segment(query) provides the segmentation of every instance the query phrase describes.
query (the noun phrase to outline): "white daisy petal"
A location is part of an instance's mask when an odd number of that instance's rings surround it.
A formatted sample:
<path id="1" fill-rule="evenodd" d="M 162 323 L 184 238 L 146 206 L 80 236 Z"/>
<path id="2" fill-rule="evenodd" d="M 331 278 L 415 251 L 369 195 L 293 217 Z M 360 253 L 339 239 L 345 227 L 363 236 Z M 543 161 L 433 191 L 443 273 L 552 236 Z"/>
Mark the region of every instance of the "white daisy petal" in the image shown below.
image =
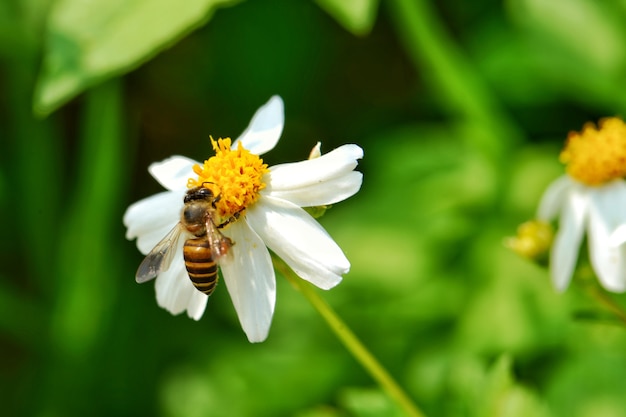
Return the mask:
<path id="1" fill-rule="evenodd" d="M 537 219 L 544 221 L 550 221 L 556 218 L 562 207 L 565 200 L 565 195 L 569 189 L 575 185 L 574 181 L 567 175 L 564 175 L 552 182 L 543 195 L 541 199 L 537 213 Z"/>
<path id="2" fill-rule="evenodd" d="M 209 297 L 205 294 L 201 292 L 196 290 L 192 294 L 188 303 L 187 309 L 187 313 L 189 317 L 197 321 L 201 318 L 206 308 L 207 302 Z"/>
<path id="3" fill-rule="evenodd" d="M 626 185 L 621 180 L 601 187 L 589 190 L 589 248 L 591 261 L 599 280 L 606 289 L 615 292 L 623 292 L 626 288 L 626 259 L 624 255 L 625 248 L 611 245 L 610 236 L 617 224 L 624 221 L 624 209 L 626 201 Z"/>
<path id="4" fill-rule="evenodd" d="M 358 192 L 362 183 L 362 173 L 354 171 L 352 171 L 339 177 L 328 180 L 322 183 L 312 184 L 289 190 L 283 190 L 265 189 L 260 193 L 268 196 L 289 201 L 301 207 L 310 207 L 327 205 L 336 203 L 345 200 Z"/>
<path id="5" fill-rule="evenodd" d="M 585 192 L 577 188 L 573 188 L 566 197 L 567 199 L 563 206 L 563 211 L 560 220 L 559 229 L 555 237 L 551 252 L 550 270 L 554 285 L 558 291 L 564 291 L 570 282 L 576 263 L 584 230 L 584 224 L 588 209 L 588 199 Z"/>
<path id="6" fill-rule="evenodd" d="M 626 224 L 626 182 L 620 179 L 611 182 L 602 187 L 605 191 L 608 201 L 604 204 L 603 215 L 610 220 L 612 229 L 616 229 L 619 225 Z"/>
<path id="7" fill-rule="evenodd" d="M 179 314 L 188 309 L 191 302 L 198 303 L 196 292 L 198 292 L 191 282 L 185 269 L 182 254 L 182 250 L 183 240 L 181 239 L 170 267 L 167 271 L 160 273 L 156 279 L 155 286 L 158 305 L 175 315 Z M 197 315 L 198 305 L 193 305 L 193 306 Z"/>
<path id="8" fill-rule="evenodd" d="M 260 237 L 249 227 L 244 218 L 228 227 L 227 234 L 235 243 L 226 261 L 219 264 L 229 293 L 243 329 L 250 342 L 262 342 L 267 338 L 274 310 L 276 295 L 276 287 L 274 270 L 269 253 Z"/>
<path id="9" fill-rule="evenodd" d="M 609 244 L 613 246 L 617 246 L 622 245 L 626 242 L 626 224 L 621 224 L 623 225 L 618 226 L 609 237 Z"/>
<path id="10" fill-rule="evenodd" d="M 261 155 L 273 149 L 278 141 L 282 132 L 284 124 L 284 105 L 282 99 L 278 96 L 273 96 L 267 103 L 257 110 L 247 128 L 232 145 L 232 149 L 236 149 L 240 140 L 244 148 L 257 155 Z"/>
<path id="11" fill-rule="evenodd" d="M 616 231 L 619 226 L 626 224 L 626 182 L 620 179 L 611 182 L 601 187 L 591 188 L 589 192 L 593 195 L 594 202 L 599 203 L 601 207 L 601 214 L 608 224 L 612 232 Z"/>
<path id="12" fill-rule="evenodd" d="M 270 168 L 270 172 L 266 174 L 267 180 L 265 181 L 271 191 L 290 191 L 309 186 L 322 184 L 326 181 L 343 176 L 354 170 L 358 163 L 357 160 L 363 158 L 363 150 L 359 146 L 351 144 L 352 145 L 344 145 L 326 154 L 314 159 L 291 163 L 277 165 Z"/>
<path id="13" fill-rule="evenodd" d="M 183 205 L 183 195 L 178 192 L 166 191 L 141 200 L 131 205 L 126 211 L 123 218 L 123 223 L 127 227 L 126 238 L 130 240 L 137 237 L 137 246 L 143 254 L 147 254 L 174 226 L 179 221 L 180 211 Z"/>
<path id="14" fill-rule="evenodd" d="M 330 289 L 340 282 L 343 274 L 347 273 L 351 265 L 339 247 L 323 228 L 309 215 L 302 209 L 290 202 L 269 197 L 263 197 L 256 205 L 248 210 L 247 218 L 251 226 L 262 238 L 266 245 L 279 256 L 302 278 L 323 289 Z"/>
<path id="15" fill-rule="evenodd" d="M 198 162 L 182 156 L 173 156 L 160 162 L 151 164 L 148 169 L 151 175 L 165 188 L 171 191 L 177 191 L 186 190 L 187 186 L 187 180 L 195 175 L 192 168 L 194 164 L 198 164 Z"/>

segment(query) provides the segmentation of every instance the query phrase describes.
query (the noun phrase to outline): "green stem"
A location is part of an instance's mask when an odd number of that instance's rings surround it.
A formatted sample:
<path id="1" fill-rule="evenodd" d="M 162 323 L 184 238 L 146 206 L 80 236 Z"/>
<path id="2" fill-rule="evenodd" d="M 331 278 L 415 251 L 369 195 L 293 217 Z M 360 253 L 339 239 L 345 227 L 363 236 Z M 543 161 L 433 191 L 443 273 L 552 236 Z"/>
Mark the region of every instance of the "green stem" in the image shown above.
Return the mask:
<path id="1" fill-rule="evenodd" d="M 318 294 L 311 285 L 301 279 L 278 257 L 272 256 L 274 266 L 296 289 L 302 293 L 323 318 L 335 334 L 353 356 L 373 378 L 404 411 L 409 417 L 425 417 L 424 413 L 415 405 L 411 399 L 389 373 L 363 344 L 347 325 L 336 313 Z"/>
<path id="2" fill-rule="evenodd" d="M 119 222 L 122 181 L 121 177 L 125 171 L 125 144 L 122 82 L 115 78 L 86 92 L 81 120 L 81 130 L 77 174 L 72 193 L 68 193 L 65 214 L 60 227 L 63 231 L 54 242 L 57 255 L 56 273 L 58 277 L 56 301 L 51 317 L 45 378 L 38 382 L 44 390 L 38 401 L 39 415 L 81 415 L 80 410 L 88 410 L 91 404 L 87 392 L 89 386 L 84 384 L 102 356 L 99 347 L 103 346 L 117 291 L 118 280 L 111 278 L 119 275 L 119 264 L 111 236 Z M 95 364 L 87 368 L 83 364 Z"/>
<path id="3" fill-rule="evenodd" d="M 510 160 L 505 157 L 510 147 L 521 140 L 523 135 L 499 103 L 497 98 L 490 90 L 476 69 L 448 33 L 434 9 L 435 2 L 424 0 L 392 0 L 387 3 L 391 17 L 399 37 L 415 67 L 419 70 L 428 86 L 433 89 L 444 111 L 471 130 L 462 132 L 469 146 L 481 152 L 497 172 L 506 172 L 506 164 Z M 500 174 L 500 181 L 505 181 Z"/>
<path id="4" fill-rule="evenodd" d="M 117 212 L 120 199 L 124 156 L 123 113 L 122 81 L 115 79 L 93 88 L 86 94 L 82 125 L 78 172 L 73 199 L 69 205 L 63 234 L 59 238 L 59 276 L 64 278 L 59 284 L 59 296 L 57 314 L 57 340 L 59 348 L 77 355 L 87 354 L 96 344 L 96 340 L 101 336 L 101 323 L 110 307 L 114 295 L 115 281 L 110 278 L 115 268 L 108 245 L 111 231 L 119 221 Z"/>
<path id="5" fill-rule="evenodd" d="M 615 302 L 604 290 L 600 288 L 596 285 L 587 285 L 585 289 L 590 296 L 601 304 L 605 308 L 616 316 L 622 323 L 622 324 L 626 325 L 626 312 L 621 305 Z"/>
<path id="6" fill-rule="evenodd" d="M 578 289 L 582 291 L 586 296 L 594 300 L 603 308 L 615 316 L 622 324 L 626 326 L 626 310 L 619 304 L 600 286 L 598 278 L 591 266 L 588 265 L 583 267 L 579 267 L 574 275 L 574 281 Z"/>

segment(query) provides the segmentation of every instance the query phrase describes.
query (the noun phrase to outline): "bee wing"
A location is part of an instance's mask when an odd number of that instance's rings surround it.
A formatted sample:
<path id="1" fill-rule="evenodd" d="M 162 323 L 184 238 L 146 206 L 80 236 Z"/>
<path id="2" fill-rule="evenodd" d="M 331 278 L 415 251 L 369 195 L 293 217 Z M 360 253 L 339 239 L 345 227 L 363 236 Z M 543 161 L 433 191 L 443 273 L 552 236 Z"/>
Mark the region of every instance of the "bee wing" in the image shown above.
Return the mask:
<path id="1" fill-rule="evenodd" d="M 154 278 L 160 273 L 166 271 L 170 265 L 180 236 L 183 229 L 181 223 L 178 223 L 148 254 L 142 262 L 139 267 L 136 274 L 136 283 L 142 283 L 148 281 Z"/>
<path id="2" fill-rule="evenodd" d="M 209 216 L 206 222 L 207 237 L 210 245 L 212 255 L 214 260 L 217 261 L 221 257 L 227 255 L 229 250 L 233 243 L 230 239 L 222 234 L 212 220 L 213 219 Z"/>

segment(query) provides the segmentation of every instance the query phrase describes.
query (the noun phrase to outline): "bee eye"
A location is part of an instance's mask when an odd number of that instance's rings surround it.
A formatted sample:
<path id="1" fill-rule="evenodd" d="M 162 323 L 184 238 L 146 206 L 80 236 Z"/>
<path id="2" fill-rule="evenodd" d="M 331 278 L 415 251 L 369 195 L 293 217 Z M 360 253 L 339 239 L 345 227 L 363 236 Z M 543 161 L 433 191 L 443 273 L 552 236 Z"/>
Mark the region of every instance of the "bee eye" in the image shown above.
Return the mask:
<path id="1" fill-rule="evenodd" d="M 196 193 L 195 194 L 195 199 L 202 200 L 211 200 L 213 197 L 213 192 L 209 189 L 203 187 L 203 188 L 198 189 Z"/>
<path id="2" fill-rule="evenodd" d="M 207 201 L 212 200 L 214 195 L 212 191 L 203 187 L 197 187 L 188 191 L 184 198 L 184 203 L 188 203 L 192 201 L 199 200 L 203 200 Z"/>

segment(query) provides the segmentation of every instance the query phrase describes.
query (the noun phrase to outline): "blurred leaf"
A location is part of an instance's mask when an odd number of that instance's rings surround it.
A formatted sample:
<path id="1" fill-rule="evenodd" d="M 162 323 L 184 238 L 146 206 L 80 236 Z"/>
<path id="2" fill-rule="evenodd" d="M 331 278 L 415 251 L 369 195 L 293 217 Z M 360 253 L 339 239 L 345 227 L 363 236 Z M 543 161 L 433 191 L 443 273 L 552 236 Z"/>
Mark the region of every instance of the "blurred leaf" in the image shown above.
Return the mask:
<path id="1" fill-rule="evenodd" d="M 602 311 L 598 309 L 574 309 L 572 312 L 572 319 L 577 321 L 584 322 L 602 324 L 611 324 L 619 327 L 623 324 L 620 320 L 610 313 L 605 311 Z"/>
<path id="2" fill-rule="evenodd" d="M 625 17 L 624 8 L 615 2 L 599 2 L 591 0 L 555 0 L 547 2 L 540 0 L 510 0 L 509 4 L 514 18 L 524 25 L 544 34 L 544 38 L 550 39 L 559 43 L 564 49 L 568 50 L 592 64 L 599 69 L 614 73 L 623 68 L 626 58 L 626 51 L 624 47 L 624 40 L 626 36 Z"/>
<path id="3" fill-rule="evenodd" d="M 545 391 L 546 398 L 554 409 L 559 411 L 562 416 L 583 417 L 601 416 L 606 417 L 626 417 L 626 398 L 623 384 L 617 381 L 623 381 L 623 377 L 626 372 L 626 359 L 623 354 L 626 340 L 623 329 L 615 326 L 594 324 L 577 326 L 574 336 L 578 351 L 574 352 L 569 351 L 562 357 L 561 366 L 552 373 L 550 382 Z"/>
<path id="4" fill-rule="evenodd" d="M 376 18 L 378 4 L 378 0 L 317 0 L 318 5 L 331 15 L 346 29 L 356 35 L 365 35 L 371 31 Z"/>
<path id="5" fill-rule="evenodd" d="M 67 218 L 57 244 L 59 251 L 59 276 L 64 278 L 58 283 L 57 310 L 54 322 L 56 341 L 62 354 L 88 355 L 101 335 L 99 330 L 108 315 L 118 281 L 109 279 L 117 267 L 111 245 L 107 247 L 107 238 L 113 233 L 112 228 L 119 221 L 115 215 L 116 205 L 120 198 L 123 169 L 118 164 L 124 165 L 123 155 L 128 153 L 128 149 L 123 146 L 124 136 L 122 132 L 123 118 L 121 84 L 111 81 L 91 91 L 87 96 L 82 127 L 78 179 L 72 201 L 66 203 Z M 109 261 L 114 265 L 106 265 Z"/>
<path id="6" fill-rule="evenodd" d="M 626 16 L 625 9 L 616 2 L 597 2 L 590 0 L 561 0 L 550 2 L 531 0 L 508 0 L 509 14 L 522 30 L 515 31 L 510 26 L 496 25 L 486 25 L 480 28 L 472 44 L 477 62 L 503 95 L 527 105 L 554 101 L 561 95 L 583 103 L 587 106 L 594 102 L 604 106 L 615 106 L 619 112 L 626 112 L 626 100 L 614 91 L 623 88 L 623 73 L 626 68 L 626 27 L 623 23 Z"/>
<path id="7" fill-rule="evenodd" d="M 388 130 L 377 136 L 373 143 L 382 144 L 379 148 L 369 147 L 369 153 L 377 155 L 378 174 L 369 181 L 379 181 L 375 186 L 386 188 L 391 184 L 396 184 L 403 193 L 397 196 L 403 207 L 410 208 L 409 213 L 431 213 L 446 209 L 482 205 L 489 202 L 496 192 L 493 168 L 480 151 L 474 146 L 482 140 L 476 137 L 481 133 L 462 124 L 452 126 L 413 124 Z M 454 189 L 452 193 L 440 191 Z M 392 203 L 397 206 L 399 200 Z"/>
<path id="8" fill-rule="evenodd" d="M 317 406 L 313 408 L 298 412 L 293 417 L 348 417 L 348 415 L 342 411 L 331 407 L 322 405 L 323 406 Z"/>
<path id="9" fill-rule="evenodd" d="M 400 417 L 403 415 L 384 393 L 379 390 L 373 389 L 365 389 L 352 388 L 343 390 L 340 401 L 342 405 L 356 417 Z"/>
<path id="10" fill-rule="evenodd" d="M 52 5 L 53 1 L 49 0 L 18 0 L 20 6 L 19 10 L 22 18 L 27 27 L 32 30 L 40 38 L 46 17 Z"/>
<path id="11" fill-rule="evenodd" d="M 171 417 L 197 415 L 216 417 L 294 415 L 293 410 L 303 410 L 314 404 L 324 404 L 335 394 L 337 385 L 343 386 L 350 377 L 350 370 L 357 366 L 352 363 L 346 364 L 345 359 L 351 357 L 337 346 L 331 336 L 316 334 L 313 325 L 300 321 L 294 325 L 305 329 L 297 335 L 292 331 L 288 335 L 276 330 L 274 325 L 269 339 L 262 344 L 249 345 L 239 328 L 232 339 L 212 332 L 202 332 L 197 323 L 191 325 L 193 332 L 187 340 L 181 341 L 181 348 L 186 352 L 188 348 L 193 352 L 166 360 L 163 364 L 165 371 L 158 380 L 163 415 Z M 285 308 L 284 303 L 279 303 L 277 307 L 278 313 L 274 321 L 283 321 L 283 325 L 292 326 L 294 316 L 285 317 L 282 311 L 292 311 Z M 289 294 L 281 291 L 286 301 Z"/>
<path id="12" fill-rule="evenodd" d="M 6 199 L 8 202 L 8 194 L 9 196 L 8 189 L 9 191 L 8 182 L 4 170 L 0 169 L 0 205 L 4 203 Z"/>
<path id="13" fill-rule="evenodd" d="M 540 82 L 541 73 L 537 68 L 536 56 L 541 48 L 545 48 L 545 44 L 541 45 L 528 45 L 528 37 L 516 32 L 511 26 L 500 22 L 494 22 L 478 27 L 469 41 L 469 47 L 477 65 L 483 74 L 495 88 L 500 96 L 504 97 L 507 102 L 519 103 L 525 105 L 536 105 L 556 98 L 553 91 L 557 88 L 551 84 Z"/>
<path id="14" fill-rule="evenodd" d="M 517 149 L 511 160 L 513 167 L 509 183 L 506 188 L 506 206 L 513 213 L 519 213 L 519 224 L 523 221 L 534 217 L 541 198 L 550 183 L 563 174 L 564 170 L 563 166 L 558 160 L 559 149 L 553 146 L 538 145 L 527 145 Z M 564 132 L 563 139 L 566 136 Z"/>
<path id="15" fill-rule="evenodd" d="M 34 108 L 37 114 L 48 114 L 84 90 L 105 79 L 126 72 L 155 55 L 207 21 L 218 6 L 233 3 L 237 0 L 189 0 L 182 2 L 174 2 L 166 0 L 96 0 L 89 2 L 78 0 L 62 0 L 56 3 L 49 17 L 46 36 L 47 46 L 34 99 Z"/>
<path id="16" fill-rule="evenodd" d="M 503 351 L 512 352 L 521 354 L 532 347 L 550 349 L 562 342 L 569 318 L 566 309 L 568 298 L 556 296 L 549 281 L 548 272 L 521 258 L 504 247 L 502 243 L 504 231 L 493 228 L 484 232 L 474 240 L 471 250 L 473 259 L 472 272 L 484 277 L 461 318 L 458 329 L 459 345 L 466 349 L 492 354 Z"/>
<path id="17" fill-rule="evenodd" d="M 43 326 L 45 314 L 39 303 L 34 299 L 31 298 L 20 289 L 10 284 L 10 280 L 8 276 L 0 275 L 0 333 L 4 337 L 10 336 L 15 340 L 26 345 L 35 346 L 39 342 L 38 337 L 44 330 Z M 15 320 L 16 316 L 21 319 Z"/>
<path id="18" fill-rule="evenodd" d="M 202 373 L 202 368 L 198 367 L 180 367 L 169 371 L 161 388 L 160 397 L 161 405 L 167 416 L 173 416 L 201 417 L 207 415 L 207 410 L 220 410 L 220 393 L 225 386 L 218 387 L 212 380 L 205 377 Z M 227 411 L 213 413 L 212 416 L 233 415 L 241 414 L 241 408 L 236 404 L 232 404 Z"/>
<path id="19" fill-rule="evenodd" d="M 512 361 L 510 357 L 502 354 L 487 373 L 483 387 L 483 391 L 478 400 L 478 409 L 475 414 L 478 417 L 524 417 L 528 416 L 539 417 L 546 417 L 549 415 L 546 408 L 536 399 L 535 395 L 520 385 L 516 384 L 512 374 Z"/>

